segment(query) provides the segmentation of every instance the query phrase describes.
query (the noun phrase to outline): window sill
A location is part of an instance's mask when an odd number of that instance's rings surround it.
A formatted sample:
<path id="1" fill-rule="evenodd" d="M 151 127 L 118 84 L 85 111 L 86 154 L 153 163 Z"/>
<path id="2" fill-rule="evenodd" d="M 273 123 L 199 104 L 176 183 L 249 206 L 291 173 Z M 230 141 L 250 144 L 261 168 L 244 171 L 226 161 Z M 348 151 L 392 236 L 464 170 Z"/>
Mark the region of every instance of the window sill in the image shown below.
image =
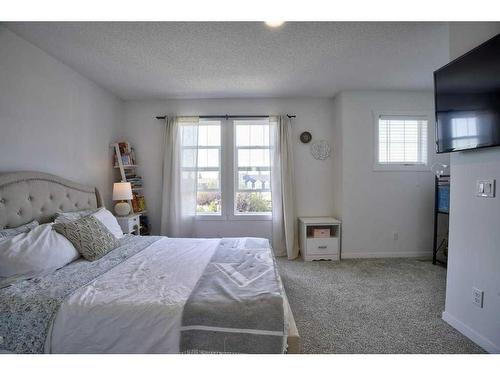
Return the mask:
<path id="1" fill-rule="evenodd" d="M 233 215 L 228 218 L 228 220 L 233 221 L 271 221 L 272 219 L 272 214 L 244 214 L 240 215 Z"/>
<path id="2" fill-rule="evenodd" d="M 373 166 L 373 171 L 378 172 L 430 172 L 431 170 L 430 165 L 415 164 L 377 164 Z"/>
<path id="3" fill-rule="evenodd" d="M 247 215 L 233 215 L 229 216 L 215 215 L 196 215 L 194 220 L 201 221 L 228 221 L 226 222 L 235 221 L 272 221 L 272 214 L 263 215 L 259 214 L 249 214 Z"/>
<path id="4" fill-rule="evenodd" d="M 227 218 L 225 216 L 219 215 L 212 215 L 208 214 L 204 215 L 202 214 L 198 214 L 200 215 L 195 215 L 195 220 L 204 221 L 226 221 Z"/>

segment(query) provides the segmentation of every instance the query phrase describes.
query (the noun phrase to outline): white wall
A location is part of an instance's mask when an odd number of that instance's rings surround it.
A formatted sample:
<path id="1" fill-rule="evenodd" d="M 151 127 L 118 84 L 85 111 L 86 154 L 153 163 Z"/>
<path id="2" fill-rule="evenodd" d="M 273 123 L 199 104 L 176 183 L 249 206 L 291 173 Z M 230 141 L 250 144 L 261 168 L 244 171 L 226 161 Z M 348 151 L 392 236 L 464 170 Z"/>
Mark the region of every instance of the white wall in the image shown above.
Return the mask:
<path id="1" fill-rule="evenodd" d="M 144 178 L 146 200 L 154 234 L 159 232 L 161 206 L 162 162 L 164 122 L 153 119 L 155 115 L 165 114 L 176 115 L 204 115 L 233 114 L 255 115 L 264 114 L 296 114 L 297 118 L 292 121 L 294 140 L 295 185 L 297 210 L 298 216 L 332 215 L 333 211 L 332 189 L 333 181 L 333 158 L 323 161 L 314 160 L 309 151 L 309 146 L 304 145 L 298 141 L 300 132 L 310 130 L 314 139 L 326 139 L 332 143 L 332 99 L 308 99 L 215 99 L 148 101 L 133 101 L 125 102 L 125 137 L 135 147 L 138 161 L 140 165 L 139 172 Z M 203 237 L 249 235 L 271 237 L 271 223 L 267 221 L 237 222 L 216 222 L 200 221 L 196 227 L 196 236 Z"/>
<path id="2" fill-rule="evenodd" d="M 500 147 L 490 149 L 453 153 L 451 157 L 451 193 L 449 254 L 445 311 L 442 318 L 489 352 L 500 353 L 500 194 Z M 454 59 L 500 32 L 500 23 L 451 23 L 450 28 L 450 56 Z M 497 180 L 497 196 L 492 199 L 478 198 L 474 195 L 476 179 L 493 178 Z M 484 305 L 482 309 L 472 304 L 472 290 L 473 286 L 484 291 Z"/>
<path id="3" fill-rule="evenodd" d="M 0 25 L 0 172 L 20 170 L 32 170 L 48 172 L 85 184 L 96 185 L 102 193 L 106 202 L 110 203 L 112 179 L 109 144 L 119 131 L 122 115 L 122 104 L 120 100 L 26 41 Z"/>
<path id="4" fill-rule="evenodd" d="M 335 206 L 339 211 L 343 224 L 342 253 L 343 258 L 358 257 L 389 257 L 430 255 L 432 251 L 434 192 L 434 175 L 429 171 L 422 172 L 408 171 L 374 171 L 374 147 L 375 125 L 374 112 L 393 112 L 422 113 L 427 115 L 429 120 L 429 145 L 430 153 L 429 166 L 437 159 L 432 144 L 434 131 L 433 92 L 383 91 L 353 91 L 340 93 L 334 100 L 336 115 L 336 133 L 342 137 L 342 155 L 340 164 L 334 165 L 337 170 L 333 173 L 342 179 L 341 195 L 334 195 L 336 201 Z M 447 157 L 439 157 L 443 162 L 447 162 Z M 398 233 L 398 239 L 394 241 L 394 233 Z"/>

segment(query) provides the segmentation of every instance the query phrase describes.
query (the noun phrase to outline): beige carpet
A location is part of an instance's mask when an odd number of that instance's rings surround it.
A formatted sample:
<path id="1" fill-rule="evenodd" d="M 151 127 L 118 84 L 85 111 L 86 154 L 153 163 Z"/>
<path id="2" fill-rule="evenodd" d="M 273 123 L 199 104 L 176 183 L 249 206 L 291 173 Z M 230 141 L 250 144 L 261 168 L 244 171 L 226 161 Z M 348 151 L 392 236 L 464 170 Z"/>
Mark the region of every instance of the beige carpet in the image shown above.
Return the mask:
<path id="1" fill-rule="evenodd" d="M 444 309 L 446 270 L 427 261 L 412 259 L 385 259 L 343 260 L 339 263 L 325 261 L 305 262 L 299 260 L 289 261 L 284 258 L 277 258 L 280 272 L 298 328 L 304 353 L 483 353 L 484 351 L 441 319 L 441 314 Z"/>

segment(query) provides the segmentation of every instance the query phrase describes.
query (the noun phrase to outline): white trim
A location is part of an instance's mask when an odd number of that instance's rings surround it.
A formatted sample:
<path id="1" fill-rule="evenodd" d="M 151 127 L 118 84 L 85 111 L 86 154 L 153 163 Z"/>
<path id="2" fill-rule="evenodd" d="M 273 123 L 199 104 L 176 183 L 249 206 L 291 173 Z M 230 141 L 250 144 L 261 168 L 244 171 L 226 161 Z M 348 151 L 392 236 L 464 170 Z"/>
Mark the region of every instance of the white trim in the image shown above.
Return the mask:
<path id="1" fill-rule="evenodd" d="M 230 220 L 237 221 L 271 221 L 272 219 L 272 213 L 246 213 L 242 214 L 233 214 L 230 219 Z"/>
<path id="2" fill-rule="evenodd" d="M 212 214 L 206 213 L 198 213 L 194 216 L 194 220 L 199 221 L 225 221 L 228 219 L 224 215 L 216 213 Z"/>
<path id="3" fill-rule="evenodd" d="M 495 344 L 485 337 L 456 318 L 445 310 L 442 314 L 442 319 L 451 326 L 467 337 L 475 343 L 480 346 L 488 352 L 494 354 L 500 354 L 500 347 Z"/>
<path id="4" fill-rule="evenodd" d="M 385 111 L 381 110 L 372 110 L 373 122 L 373 128 L 372 126 L 373 134 L 373 171 L 396 172 L 427 172 L 431 170 L 430 164 L 431 148 L 432 143 L 431 138 L 432 136 L 431 131 L 434 127 L 428 112 L 424 110 L 418 111 L 399 111 L 389 110 Z M 427 152 L 426 163 L 378 163 L 379 139 L 378 135 L 379 125 L 379 117 L 397 117 L 399 116 L 404 117 L 413 117 L 427 120 Z"/>
<path id="5" fill-rule="evenodd" d="M 374 159 L 373 171 L 378 172 L 430 172 L 431 170 L 430 165 L 421 164 L 399 163 L 395 163 L 387 164 L 377 163 L 377 159 Z M 374 157 L 377 158 L 377 156 Z"/>
<path id="6" fill-rule="evenodd" d="M 424 257 L 428 257 L 432 256 L 432 250 L 426 251 L 414 250 L 416 251 L 351 251 L 345 252 L 343 249 L 342 254 L 342 259 L 372 258 L 405 258 Z"/>
<path id="7" fill-rule="evenodd" d="M 261 330 L 251 329 L 234 328 L 220 327 L 215 327 L 199 325 L 194 325 L 190 326 L 184 326 L 180 328 L 180 331 L 196 330 L 222 332 L 251 334 L 260 335 L 281 336 L 285 336 L 283 331 L 278 331 Z"/>

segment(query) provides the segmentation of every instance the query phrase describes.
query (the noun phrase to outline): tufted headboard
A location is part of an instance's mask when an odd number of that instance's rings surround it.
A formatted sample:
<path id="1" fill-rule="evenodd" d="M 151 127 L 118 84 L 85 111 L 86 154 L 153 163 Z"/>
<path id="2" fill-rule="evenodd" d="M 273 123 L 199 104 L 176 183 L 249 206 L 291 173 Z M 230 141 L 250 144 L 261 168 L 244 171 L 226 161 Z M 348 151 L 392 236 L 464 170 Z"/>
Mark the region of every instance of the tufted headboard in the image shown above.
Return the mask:
<path id="1" fill-rule="evenodd" d="M 0 229 L 16 227 L 34 220 L 44 223 L 52 221 L 56 213 L 96 208 L 102 206 L 102 199 L 97 188 L 79 184 L 48 173 L 23 171 L 19 172 L 0 173 Z"/>

